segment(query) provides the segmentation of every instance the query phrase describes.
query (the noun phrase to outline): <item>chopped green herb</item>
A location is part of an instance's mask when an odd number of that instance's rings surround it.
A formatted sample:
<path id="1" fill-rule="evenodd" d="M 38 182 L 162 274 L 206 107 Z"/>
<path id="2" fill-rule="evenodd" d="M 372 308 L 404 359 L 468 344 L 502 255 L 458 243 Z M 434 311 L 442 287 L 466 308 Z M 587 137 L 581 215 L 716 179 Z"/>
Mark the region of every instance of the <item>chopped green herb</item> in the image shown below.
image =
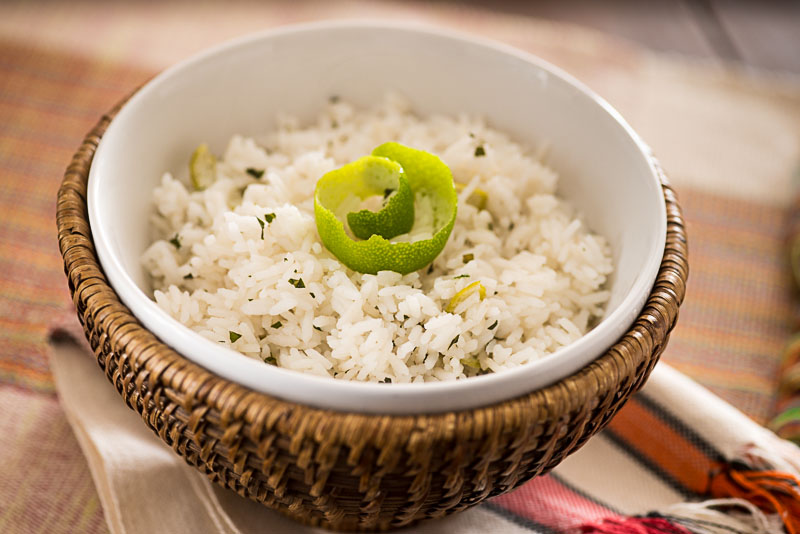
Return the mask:
<path id="1" fill-rule="evenodd" d="M 231 343 L 235 343 L 236 341 L 242 337 L 242 335 L 238 333 L 233 331 L 229 331 L 229 338 L 231 342 Z"/>
<path id="2" fill-rule="evenodd" d="M 282 327 L 283 326 L 281 321 L 277 321 L 271 325 L 271 328 L 276 329 L 278 329 Z"/>
<path id="3" fill-rule="evenodd" d="M 169 241 L 175 248 L 179 250 L 181 246 L 180 238 L 178 234 L 174 234 L 176 235 L 171 239 Z"/>
<path id="4" fill-rule="evenodd" d="M 267 213 L 264 215 L 264 219 L 268 224 L 270 223 L 275 219 L 276 215 L 273 213 Z"/>
<path id="5" fill-rule="evenodd" d="M 474 188 L 472 192 L 469 196 L 466 201 L 470 205 L 474 206 L 480 210 L 485 210 L 488 202 L 488 193 L 480 188 Z M 454 182 L 455 189 L 459 196 L 468 185 L 461 182 Z"/>
<path id="6" fill-rule="evenodd" d="M 474 138 L 475 138 L 475 134 L 473 132 L 469 132 L 469 137 Z"/>
<path id="7" fill-rule="evenodd" d="M 480 145 L 475 149 L 474 156 L 477 157 L 481 157 L 486 155 L 485 148 L 481 145 Z"/>
<path id="8" fill-rule="evenodd" d="M 468 274 L 460 274 L 462 275 L 455 276 L 454 279 L 457 279 L 470 277 L 470 275 Z"/>
<path id="9" fill-rule="evenodd" d="M 185 279 L 192 279 L 194 278 L 192 273 L 189 273 L 182 278 Z"/>
<path id="10" fill-rule="evenodd" d="M 304 288 L 306 287 L 302 278 L 296 279 L 291 278 L 287 281 L 296 288 Z"/>
<path id="11" fill-rule="evenodd" d="M 471 357 L 467 357 L 469 358 L 464 358 L 460 360 L 462 364 L 462 365 L 470 367 L 475 369 L 479 369 L 482 367 L 481 366 L 477 358 Z"/>
<path id="12" fill-rule="evenodd" d="M 488 327 L 488 330 L 492 330 L 496 328 L 498 325 L 498 320 L 495 320 L 495 321 L 492 325 Z"/>
<path id="13" fill-rule="evenodd" d="M 465 253 L 462 257 L 462 260 L 464 264 L 468 263 L 473 260 L 474 260 L 474 254 L 470 253 L 466 254 Z"/>
<path id="14" fill-rule="evenodd" d="M 452 347 L 453 345 L 457 343 L 459 339 L 459 335 L 456 335 L 450 343 L 448 347 L 448 349 Z"/>
<path id="15" fill-rule="evenodd" d="M 392 381 L 390 377 L 385 377 L 383 381 L 383 383 L 392 383 Z"/>
<path id="16" fill-rule="evenodd" d="M 267 356 L 269 357 L 264 358 L 264 362 L 271 365 L 277 365 L 277 361 L 275 357 L 271 356 Z"/>
<path id="17" fill-rule="evenodd" d="M 494 230 L 494 226 L 492 222 L 489 222 L 487 226 L 488 230 L 492 231 Z"/>
<path id="18" fill-rule="evenodd" d="M 315 294 L 312 292 L 310 292 L 310 296 L 313 298 L 315 298 Z"/>
<path id="19" fill-rule="evenodd" d="M 262 178 L 266 170 L 262 169 L 258 169 L 251 167 L 246 168 L 246 173 L 257 179 L 258 179 Z"/>
<path id="20" fill-rule="evenodd" d="M 257 216 L 256 218 L 257 220 L 261 229 L 261 240 L 264 240 L 264 236 L 265 222 L 259 218 Z"/>
<path id="21" fill-rule="evenodd" d="M 255 299 L 251 298 L 246 299 L 249 301 L 247 302 L 251 302 Z"/>
<path id="22" fill-rule="evenodd" d="M 314 329 L 318 331 L 322 332 L 322 329 L 321 328 L 317 326 L 313 326 Z"/>

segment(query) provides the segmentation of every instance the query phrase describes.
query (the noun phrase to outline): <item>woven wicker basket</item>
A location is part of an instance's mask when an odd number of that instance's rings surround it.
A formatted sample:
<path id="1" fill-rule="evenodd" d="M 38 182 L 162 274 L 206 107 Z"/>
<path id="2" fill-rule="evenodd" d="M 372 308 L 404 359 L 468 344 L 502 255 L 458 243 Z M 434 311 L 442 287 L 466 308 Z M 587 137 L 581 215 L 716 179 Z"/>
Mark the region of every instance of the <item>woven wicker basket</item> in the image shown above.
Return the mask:
<path id="1" fill-rule="evenodd" d="M 257 393 L 205 371 L 163 344 L 139 323 L 109 285 L 98 262 L 88 221 L 86 198 L 88 172 L 98 143 L 119 105 L 89 133 L 67 169 L 58 197 L 58 237 L 69 285 L 80 320 L 100 366 L 130 408 L 138 412 L 149 427 L 178 454 L 217 483 L 302 522 L 342 530 L 389 529 L 453 513 L 510 490 L 551 469 L 606 425 L 630 396 L 641 387 L 662 352 L 678 316 L 688 273 L 686 240 L 681 212 L 672 189 L 663 179 L 668 221 L 666 248 L 657 280 L 642 313 L 628 332 L 600 358 L 577 373 L 546 388 L 500 404 L 454 413 L 408 416 L 364 415 L 315 409 Z"/>

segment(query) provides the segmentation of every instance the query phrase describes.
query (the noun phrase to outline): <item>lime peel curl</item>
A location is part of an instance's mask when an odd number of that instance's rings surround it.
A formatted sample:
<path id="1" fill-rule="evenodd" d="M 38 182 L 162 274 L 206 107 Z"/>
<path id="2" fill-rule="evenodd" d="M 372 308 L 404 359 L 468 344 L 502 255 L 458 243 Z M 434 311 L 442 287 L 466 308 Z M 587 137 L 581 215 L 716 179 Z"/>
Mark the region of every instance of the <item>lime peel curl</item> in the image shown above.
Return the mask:
<path id="1" fill-rule="evenodd" d="M 486 289 L 480 281 L 475 281 L 465 287 L 455 294 L 448 304 L 445 308 L 446 313 L 453 313 L 460 303 L 461 303 L 477 291 L 479 295 L 479 299 L 482 301 L 486 295 Z"/>
<path id="2" fill-rule="evenodd" d="M 433 261 L 443 249 L 453 229 L 457 210 L 457 196 L 449 168 L 435 155 L 396 143 L 386 143 L 373 150 L 372 154 L 326 174 L 317 182 L 314 200 L 316 223 L 322 242 L 330 252 L 349 268 L 362 273 L 371 274 L 386 270 L 405 274 L 421 269 Z M 433 234 L 431 238 L 412 242 L 389 242 L 391 238 L 411 231 L 414 220 L 414 197 L 424 195 L 430 200 L 433 219 Z M 354 212 L 346 216 L 352 233 L 363 240 L 355 240 L 347 234 L 343 222 L 335 214 L 342 204 L 354 194 L 363 200 L 388 189 L 395 190 L 379 212 Z M 404 193 L 404 182 L 408 185 L 411 195 Z"/>
<path id="3" fill-rule="evenodd" d="M 360 179 L 358 191 L 350 190 L 363 200 L 367 197 L 392 191 L 383 207 L 377 213 L 366 209 L 347 214 L 347 222 L 353 234 L 360 239 L 368 239 L 374 234 L 389 239 L 411 231 L 414 221 L 414 194 L 401 166 L 394 161 L 374 156 L 366 156 L 338 170 L 352 185 L 352 178 Z"/>
<path id="4" fill-rule="evenodd" d="M 216 173 L 217 159 L 210 150 L 207 144 L 203 143 L 196 148 L 191 157 L 189 165 L 190 173 L 190 178 L 195 190 L 201 191 L 211 186 L 216 180 Z"/>

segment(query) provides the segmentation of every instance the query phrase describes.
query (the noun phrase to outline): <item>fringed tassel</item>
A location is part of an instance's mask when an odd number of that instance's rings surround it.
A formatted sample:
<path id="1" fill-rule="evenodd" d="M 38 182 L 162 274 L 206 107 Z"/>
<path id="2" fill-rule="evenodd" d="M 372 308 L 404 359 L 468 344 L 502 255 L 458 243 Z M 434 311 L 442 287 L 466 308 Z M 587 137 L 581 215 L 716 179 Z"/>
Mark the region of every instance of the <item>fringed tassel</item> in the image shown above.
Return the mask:
<path id="1" fill-rule="evenodd" d="M 582 525 L 580 531 L 587 534 L 729 534 L 800 534 L 800 477 L 796 468 L 799 455 L 794 445 L 776 439 L 775 447 L 766 448 L 751 446 L 739 456 L 748 462 L 739 461 L 724 465 L 709 481 L 708 493 L 718 499 L 695 503 L 679 503 L 644 517 L 639 516 L 622 519 L 608 519 Z M 792 449 L 783 449 L 786 444 Z"/>
<path id="2" fill-rule="evenodd" d="M 678 524 L 672 523 L 667 519 L 659 517 L 630 517 L 623 519 L 604 519 L 597 522 L 587 523 L 580 526 L 580 532 L 587 534 L 693 534 L 692 531 Z"/>
<path id="3" fill-rule="evenodd" d="M 659 512 L 652 512 L 645 517 L 638 516 L 621 519 L 607 519 L 582 525 L 579 530 L 585 534 L 784 534 L 783 523 L 777 515 L 767 515 L 752 503 L 742 499 L 716 499 L 695 503 L 680 503 L 670 506 Z"/>
<path id="4" fill-rule="evenodd" d="M 745 499 L 765 512 L 778 514 L 788 534 L 800 534 L 800 480 L 794 475 L 776 471 L 752 471 L 742 464 L 730 465 L 715 475 L 710 482 L 710 494 L 716 497 L 729 497 Z"/>
<path id="5" fill-rule="evenodd" d="M 752 503 L 742 499 L 717 499 L 694 503 L 677 503 L 664 509 L 659 513 L 650 515 L 663 518 L 685 527 L 695 533 L 720 534 L 729 534 L 733 532 L 744 534 L 783 534 L 783 523 L 777 515 L 767 515 Z"/>
<path id="6" fill-rule="evenodd" d="M 752 443 L 742 449 L 736 456 L 739 458 L 753 470 L 776 471 L 790 474 L 800 478 L 800 448 L 795 444 L 779 437 L 771 432 L 764 430 L 763 434 L 758 439 L 758 443 Z"/>

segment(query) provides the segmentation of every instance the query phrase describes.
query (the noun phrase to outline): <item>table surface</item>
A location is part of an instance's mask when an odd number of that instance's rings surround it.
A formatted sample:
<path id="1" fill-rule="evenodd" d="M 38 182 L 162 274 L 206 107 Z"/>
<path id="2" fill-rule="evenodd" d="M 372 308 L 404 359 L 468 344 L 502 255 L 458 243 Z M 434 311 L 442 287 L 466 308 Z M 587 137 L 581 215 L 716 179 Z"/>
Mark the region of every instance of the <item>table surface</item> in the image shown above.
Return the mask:
<path id="1" fill-rule="evenodd" d="M 484 0 L 468 0 L 459 3 L 493 8 L 511 14 L 527 15 L 543 19 L 576 24 L 613 34 L 661 52 L 672 52 L 704 58 L 711 58 L 733 61 L 757 68 L 800 73 L 800 1 L 686 0 L 607 0 L 600 2 L 589 0 L 545 0 L 533 2 L 524 0 L 502 0 L 494 3 Z"/>

